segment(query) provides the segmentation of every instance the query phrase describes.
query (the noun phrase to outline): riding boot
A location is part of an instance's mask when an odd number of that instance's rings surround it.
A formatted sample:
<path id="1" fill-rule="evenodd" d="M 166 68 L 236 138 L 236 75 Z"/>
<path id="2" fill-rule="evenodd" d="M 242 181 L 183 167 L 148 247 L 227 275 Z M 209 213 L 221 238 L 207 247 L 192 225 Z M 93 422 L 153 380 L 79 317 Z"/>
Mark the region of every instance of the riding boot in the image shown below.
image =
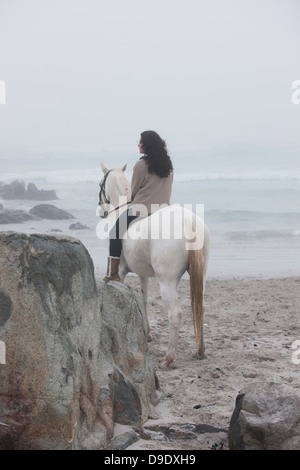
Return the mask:
<path id="1" fill-rule="evenodd" d="M 105 277 L 103 279 L 105 282 L 112 281 L 120 282 L 120 278 L 118 273 L 118 269 L 120 261 L 120 257 L 115 257 L 109 256 L 108 259 L 107 269 L 107 273 Z"/>

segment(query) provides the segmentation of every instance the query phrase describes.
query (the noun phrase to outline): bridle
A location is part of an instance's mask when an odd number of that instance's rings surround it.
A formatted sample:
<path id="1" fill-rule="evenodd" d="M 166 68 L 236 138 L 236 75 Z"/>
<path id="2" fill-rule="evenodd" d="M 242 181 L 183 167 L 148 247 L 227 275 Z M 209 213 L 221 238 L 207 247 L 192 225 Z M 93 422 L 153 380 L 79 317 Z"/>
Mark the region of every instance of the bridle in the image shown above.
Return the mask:
<path id="1" fill-rule="evenodd" d="M 100 181 L 99 185 L 100 189 L 99 196 L 99 201 L 98 205 L 100 205 L 104 203 L 109 204 L 110 202 L 107 198 L 106 196 L 105 189 L 106 180 L 111 171 L 110 169 L 104 176 L 102 183 Z M 103 202 L 102 200 L 103 198 Z"/>
<path id="2" fill-rule="evenodd" d="M 105 188 L 106 181 L 108 176 L 112 170 L 109 170 L 104 176 L 103 180 L 99 184 L 100 189 L 99 196 L 99 201 L 98 205 L 101 206 L 103 203 L 110 204 L 110 202 L 106 195 Z M 105 211 L 107 214 L 108 216 L 108 214 L 118 210 L 118 209 L 131 203 L 131 201 L 127 201 L 127 202 L 109 211 Z"/>

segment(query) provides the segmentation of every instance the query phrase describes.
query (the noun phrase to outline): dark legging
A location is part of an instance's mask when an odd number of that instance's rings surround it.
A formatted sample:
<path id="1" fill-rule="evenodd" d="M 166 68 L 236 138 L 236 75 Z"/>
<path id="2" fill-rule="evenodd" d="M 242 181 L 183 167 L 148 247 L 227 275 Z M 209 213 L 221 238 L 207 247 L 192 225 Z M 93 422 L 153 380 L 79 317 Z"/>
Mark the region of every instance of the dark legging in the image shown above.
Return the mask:
<path id="1" fill-rule="evenodd" d="M 137 218 L 137 216 L 129 215 L 130 209 L 124 211 L 117 220 L 114 226 L 109 233 L 109 255 L 115 257 L 120 257 L 122 248 L 122 239 L 131 222 Z"/>

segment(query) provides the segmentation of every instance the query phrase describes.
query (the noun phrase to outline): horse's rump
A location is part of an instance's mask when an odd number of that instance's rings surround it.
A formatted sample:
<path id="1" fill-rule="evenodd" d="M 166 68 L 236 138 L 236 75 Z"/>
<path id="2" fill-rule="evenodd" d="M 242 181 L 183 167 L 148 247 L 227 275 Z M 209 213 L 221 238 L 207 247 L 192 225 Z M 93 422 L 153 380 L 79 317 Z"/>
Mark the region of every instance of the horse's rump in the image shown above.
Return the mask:
<path id="1" fill-rule="evenodd" d="M 125 238 L 136 240 L 140 239 L 157 240 L 178 240 L 185 241 L 185 250 L 198 250 L 202 248 L 204 241 L 204 224 L 201 218 L 191 211 L 178 205 L 171 205 L 158 210 L 149 216 L 145 218 L 135 220 L 126 233 Z"/>

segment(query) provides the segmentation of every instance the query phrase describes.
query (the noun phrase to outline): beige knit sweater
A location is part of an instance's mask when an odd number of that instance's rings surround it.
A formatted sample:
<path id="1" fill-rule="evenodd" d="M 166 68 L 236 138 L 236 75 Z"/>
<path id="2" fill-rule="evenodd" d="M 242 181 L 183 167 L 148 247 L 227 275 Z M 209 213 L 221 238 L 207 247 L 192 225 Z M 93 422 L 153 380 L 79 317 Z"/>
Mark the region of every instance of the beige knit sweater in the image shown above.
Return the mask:
<path id="1" fill-rule="evenodd" d="M 173 179 L 173 172 L 167 177 L 162 178 L 154 174 L 149 174 L 147 164 L 144 158 L 142 157 L 137 162 L 134 167 L 133 172 L 131 186 L 131 196 L 132 206 L 134 210 L 138 210 L 138 205 L 144 205 L 147 209 L 149 215 L 159 209 L 158 205 L 170 205 L 170 201 Z"/>

